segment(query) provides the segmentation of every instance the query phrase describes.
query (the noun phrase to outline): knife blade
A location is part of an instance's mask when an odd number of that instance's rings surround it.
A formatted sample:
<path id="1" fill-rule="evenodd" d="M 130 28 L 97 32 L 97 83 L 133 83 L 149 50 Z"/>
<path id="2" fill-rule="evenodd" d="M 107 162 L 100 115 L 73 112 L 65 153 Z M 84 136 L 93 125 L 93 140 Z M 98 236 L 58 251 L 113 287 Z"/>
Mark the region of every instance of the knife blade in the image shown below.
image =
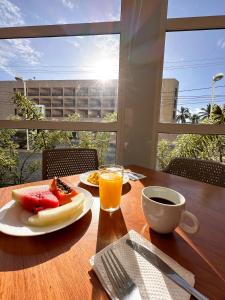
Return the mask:
<path id="1" fill-rule="evenodd" d="M 194 288 L 185 280 L 177 273 L 167 264 L 160 258 L 155 254 L 150 251 L 150 250 L 135 242 L 130 240 L 131 239 L 127 239 L 126 242 L 131 248 L 137 252 L 154 266 L 165 275 L 189 293 L 199 300 L 210 300 L 202 294 L 197 290 Z"/>

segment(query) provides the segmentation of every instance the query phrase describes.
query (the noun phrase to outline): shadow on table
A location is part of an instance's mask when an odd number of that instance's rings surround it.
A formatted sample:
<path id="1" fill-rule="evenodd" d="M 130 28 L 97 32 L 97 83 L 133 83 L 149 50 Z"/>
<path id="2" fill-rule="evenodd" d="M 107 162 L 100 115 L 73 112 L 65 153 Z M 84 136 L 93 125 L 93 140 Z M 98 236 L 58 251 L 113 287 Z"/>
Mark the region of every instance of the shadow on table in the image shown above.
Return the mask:
<path id="1" fill-rule="evenodd" d="M 2 233 L 0 233 L 0 246 L 1 252 L 5 254 L 4 260 L 1 259 L 0 267 L 0 271 L 12 271 L 16 270 L 25 269 L 35 265 L 38 265 L 55 257 L 65 252 L 69 251 L 70 248 L 80 240 L 87 230 L 90 224 L 92 217 L 92 213 L 90 210 L 86 215 L 76 222 L 58 231 L 39 236 L 29 237 L 17 237 L 4 235 L 4 239 L 1 238 Z"/>
<path id="2" fill-rule="evenodd" d="M 121 209 L 120 209 L 112 213 L 109 213 L 102 210 L 100 210 L 99 217 L 98 231 L 97 236 L 96 253 L 97 253 L 104 248 L 110 244 L 117 240 L 123 236 L 128 233 L 127 229 Z M 92 293 L 92 299 L 95 300 L 103 299 L 103 290 L 105 295 L 107 295 L 106 294 L 99 281 L 94 271 L 92 270 L 89 272 L 90 278 L 91 276 L 90 280 L 93 286 Z"/>

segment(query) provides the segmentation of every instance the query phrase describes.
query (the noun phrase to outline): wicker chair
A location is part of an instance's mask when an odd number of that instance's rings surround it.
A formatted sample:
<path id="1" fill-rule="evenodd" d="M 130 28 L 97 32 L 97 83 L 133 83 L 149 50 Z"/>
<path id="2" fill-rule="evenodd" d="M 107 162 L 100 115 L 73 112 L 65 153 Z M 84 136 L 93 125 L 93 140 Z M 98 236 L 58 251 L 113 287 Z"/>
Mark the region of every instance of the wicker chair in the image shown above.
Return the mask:
<path id="1" fill-rule="evenodd" d="M 98 158 L 96 149 L 72 148 L 66 149 L 58 149 L 44 150 L 42 157 L 42 175 L 43 179 L 50 179 L 56 176 L 62 177 L 71 175 L 78 174 L 92 170 L 96 170 L 98 167 Z"/>
<path id="2" fill-rule="evenodd" d="M 208 160 L 204 160 L 189 158 L 177 157 L 172 160 L 167 167 L 162 171 L 169 173 L 180 176 L 196 180 L 215 185 L 225 187 L 225 164 L 218 162 Z"/>

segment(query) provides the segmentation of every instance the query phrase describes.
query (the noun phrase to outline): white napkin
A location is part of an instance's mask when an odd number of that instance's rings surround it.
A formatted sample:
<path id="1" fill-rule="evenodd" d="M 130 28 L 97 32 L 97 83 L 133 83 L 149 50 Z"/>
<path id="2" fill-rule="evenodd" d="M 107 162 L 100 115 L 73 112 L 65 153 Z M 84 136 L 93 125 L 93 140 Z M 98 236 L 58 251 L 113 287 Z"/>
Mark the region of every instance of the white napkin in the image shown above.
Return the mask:
<path id="1" fill-rule="evenodd" d="M 143 257 L 133 250 L 125 243 L 126 239 L 130 239 L 137 242 L 146 247 L 151 251 L 156 254 L 168 264 L 192 286 L 194 286 L 195 279 L 192 273 L 184 268 L 150 242 L 133 230 L 130 231 L 130 232 L 121 238 L 103 249 L 90 259 L 90 262 L 100 281 L 112 300 L 118 298 L 116 297 L 101 260 L 101 255 L 106 251 L 112 248 L 129 275 L 139 288 L 142 299 L 163 300 L 186 300 L 190 299 L 190 294 L 188 293 L 164 275 L 155 267 L 145 260 Z"/>
<path id="2" fill-rule="evenodd" d="M 127 173 L 130 180 L 137 181 L 135 180 L 140 180 L 146 178 L 146 176 L 142 174 L 130 171 L 130 172 Z"/>

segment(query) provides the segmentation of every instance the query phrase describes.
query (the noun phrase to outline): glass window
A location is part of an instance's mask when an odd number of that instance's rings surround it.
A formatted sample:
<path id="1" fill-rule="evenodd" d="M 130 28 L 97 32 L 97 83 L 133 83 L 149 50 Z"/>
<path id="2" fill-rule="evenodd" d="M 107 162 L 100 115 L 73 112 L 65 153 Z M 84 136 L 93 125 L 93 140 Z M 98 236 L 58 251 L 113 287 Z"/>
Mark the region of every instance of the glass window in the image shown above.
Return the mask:
<path id="1" fill-rule="evenodd" d="M 223 162 L 225 162 L 225 135 L 213 135 L 187 134 L 168 134 L 162 133 L 158 135 L 158 142 L 157 165 L 157 169 L 165 169 L 168 164 L 169 164 L 170 160 L 176 157 L 186 157 L 202 159 L 209 160 L 207 159 Z"/>
<path id="2" fill-rule="evenodd" d="M 84 0 L 80 1 L 74 0 L 42 0 L 36 1 L 7 0 L 3 1 L 0 1 L 0 8 L 1 14 L 0 23 L 0 27 L 16 26 L 37 25 L 57 24 L 74 23 L 85 23 L 109 21 L 118 21 L 120 18 L 120 12 L 121 0 L 109 0 L 105 1 L 99 0 Z"/>
<path id="3" fill-rule="evenodd" d="M 74 108 L 74 98 L 79 109 L 88 107 L 88 100 L 95 97 L 102 101 L 101 97 L 104 89 L 106 96 L 117 95 L 118 65 L 119 67 L 119 35 L 105 35 L 103 36 L 92 36 L 72 37 L 50 38 L 20 39 L 0 40 L 0 55 L 1 59 L 0 74 L 0 120 L 4 120 L 14 115 L 16 107 L 12 98 L 16 91 L 24 94 L 24 88 L 27 89 L 28 98 L 36 98 L 40 95 L 42 99 L 45 97 L 52 100 L 58 97 L 65 100 L 60 107 L 64 105 L 69 105 L 68 100 L 70 96 L 73 100 L 69 103 Z M 88 99 L 83 101 L 77 102 L 79 97 Z M 44 105 L 44 101 L 40 103 Z"/>
<path id="4" fill-rule="evenodd" d="M 161 97 L 161 101 L 160 122 L 195 123 L 203 123 L 208 122 L 215 123 L 216 121 L 214 117 L 218 117 L 213 112 L 217 108 L 216 114 L 220 114 L 225 102 L 225 60 L 224 56 L 225 42 L 225 30 L 204 30 L 200 31 L 180 32 L 170 32 L 166 34 L 165 53 Z M 212 113 L 213 118 L 209 119 L 211 110 L 212 106 Z M 176 111 L 176 119 L 173 118 L 174 110 Z"/>
<path id="5" fill-rule="evenodd" d="M 28 96 L 39 96 L 39 88 L 28 88 Z M 46 96 L 44 95 L 40 94 L 42 95 L 40 96 Z"/>
<path id="6" fill-rule="evenodd" d="M 75 88 L 69 87 L 65 87 L 64 90 L 64 96 L 75 96 Z"/>
<path id="7" fill-rule="evenodd" d="M 44 105 L 46 107 L 51 107 L 51 99 L 49 98 L 40 98 L 39 104 L 42 105 Z"/>
<path id="8" fill-rule="evenodd" d="M 53 98 L 52 101 L 52 107 L 63 107 L 63 99 L 61 98 Z"/>
<path id="9" fill-rule="evenodd" d="M 183 0 L 169 0 L 168 3 L 168 18 L 192 17 L 201 16 L 209 16 L 224 15 L 225 13 L 225 8 L 224 1 L 218 0 L 210 1 L 212 0 L 191 0 L 187 1 Z"/>
<path id="10" fill-rule="evenodd" d="M 88 99 L 86 98 L 77 98 L 77 108 L 84 108 L 88 107 Z"/>
<path id="11" fill-rule="evenodd" d="M 0 136 L 4 135 L 4 140 L 1 144 L 1 156 L 0 165 L 1 171 L 0 186 L 3 185 L 17 184 L 27 182 L 37 181 L 42 179 L 41 165 L 42 161 L 42 152 L 46 144 L 52 148 L 77 147 L 87 147 L 87 146 L 96 148 L 98 152 L 99 161 L 101 164 L 106 163 L 115 163 L 116 153 L 116 133 L 104 132 L 69 131 L 55 130 L 29 129 L 29 131 L 22 129 L 8 129 L 0 128 Z M 46 114 L 50 116 L 50 110 L 46 109 Z M 29 149 L 35 152 L 27 151 L 27 145 Z M 24 168 L 20 168 L 22 164 Z M 5 164 L 6 161 L 10 163 Z"/>
<path id="12" fill-rule="evenodd" d="M 56 87 L 52 88 L 52 96 L 63 96 L 63 88 L 54 88 Z"/>
<path id="13" fill-rule="evenodd" d="M 49 88 L 40 88 L 40 96 L 51 96 L 51 89 Z"/>

